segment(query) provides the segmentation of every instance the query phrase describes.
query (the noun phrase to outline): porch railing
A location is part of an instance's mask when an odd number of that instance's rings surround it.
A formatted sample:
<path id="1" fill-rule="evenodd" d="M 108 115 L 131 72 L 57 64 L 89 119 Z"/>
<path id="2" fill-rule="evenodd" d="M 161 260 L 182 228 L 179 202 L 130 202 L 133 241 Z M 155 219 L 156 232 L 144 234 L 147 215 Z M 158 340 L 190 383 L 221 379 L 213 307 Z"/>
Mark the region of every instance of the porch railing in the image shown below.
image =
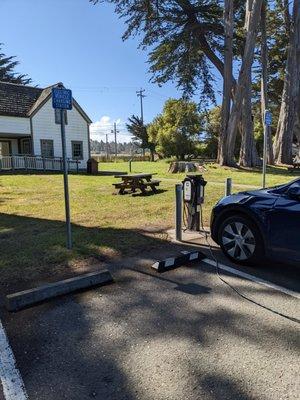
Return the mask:
<path id="1" fill-rule="evenodd" d="M 63 171 L 63 162 L 62 158 L 54 157 L 56 158 L 48 158 L 39 156 L 13 155 L 11 156 L 0 156 L 0 171 L 15 171 L 20 170 L 35 171 L 33 170 L 42 171 Z M 73 171 L 78 172 L 79 168 L 80 161 L 68 159 L 68 167 L 69 171 Z"/>

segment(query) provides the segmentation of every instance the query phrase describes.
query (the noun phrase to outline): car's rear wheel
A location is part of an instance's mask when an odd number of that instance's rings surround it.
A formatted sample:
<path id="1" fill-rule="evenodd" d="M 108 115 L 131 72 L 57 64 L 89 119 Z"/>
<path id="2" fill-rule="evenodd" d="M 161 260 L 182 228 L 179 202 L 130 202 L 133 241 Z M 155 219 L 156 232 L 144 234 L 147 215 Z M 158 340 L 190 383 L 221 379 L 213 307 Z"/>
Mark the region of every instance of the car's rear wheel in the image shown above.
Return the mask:
<path id="1" fill-rule="evenodd" d="M 263 258 L 263 242 L 259 231 L 256 225 L 248 218 L 241 216 L 231 216 L 224 220 L 221 225 L 219 231 L 218 240 L 222 250 L 229 259 L 237 263 L 244 264 L 254 264 Z"/>

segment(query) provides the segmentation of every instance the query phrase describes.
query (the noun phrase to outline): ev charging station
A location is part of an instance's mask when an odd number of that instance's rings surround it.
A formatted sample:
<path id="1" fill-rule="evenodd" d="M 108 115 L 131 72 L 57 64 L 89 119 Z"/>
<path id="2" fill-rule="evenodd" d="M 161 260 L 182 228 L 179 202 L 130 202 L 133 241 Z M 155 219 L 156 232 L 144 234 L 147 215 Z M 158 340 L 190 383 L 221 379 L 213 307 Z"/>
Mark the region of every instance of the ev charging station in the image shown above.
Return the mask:
<path id="1" fill-rule="evenodd" d="M 176 185 L 176 216 L 175 220 L 176 230 L 176 240 L 180 241 L 182 240 L 183 224 L 186 230 L 200 232 L 202 228 L 202 204 L 204 203 L 205 195 L 205 187 L 207 183 L 201 174 L 188 174 L 181 184 Z"/>
<path id="2" fill-rule="evenodd" d="M 176 201 L 175 210 L 176 241 L 182 241 L 183 226 L 184 224 L 185 230 L 197 232 L 203 231 L 202 222 L 202 204 L 204 203 L 205 193 L 205 187 L 207 183 L 201 174 L 188 174 L 182 183 L 176 185 L 175 190 Z M 196 262 L 205 259 L 206 255 L 200 251 L 196 251 L 188 252 L 184 251 L 179 256 L 168 258 L 164 260 L 158 261 L 152 265 L 153 269 L 160 273 L 179 267 L 187 263 Z"/>
<path id="3" fill-rule="evenodd" d="M 200 231 L 202 223 L 201 222 L 202 217 L 201 212 L 201 207 L 204 202 L 205 191 L 205 187 L 207 183 L 203 178 L 202 175 L 195 174 L 187 175 L 183 182 L 183 200 L 184 204 L 183 215 L 183 221 L 185 224 L 187 230 L 194 231 Z"/>

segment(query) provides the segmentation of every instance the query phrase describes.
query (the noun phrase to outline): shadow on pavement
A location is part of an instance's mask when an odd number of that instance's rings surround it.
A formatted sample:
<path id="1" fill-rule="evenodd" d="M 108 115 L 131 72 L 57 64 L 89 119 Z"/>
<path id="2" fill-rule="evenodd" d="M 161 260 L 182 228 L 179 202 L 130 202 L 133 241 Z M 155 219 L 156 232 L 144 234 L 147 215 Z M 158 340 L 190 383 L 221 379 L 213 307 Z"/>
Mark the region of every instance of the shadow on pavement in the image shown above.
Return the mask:
<path id="1" fill-rule="evenodd" d="M 254 400 L 263 386 L 267 391 L 272 381 L 272 391 L 266 398 L 281 399 L 289 392 L 290 398 L 296 398 L 297 389 L 293 385 L 298 375 L 297 359 L 299 348 L 298 326 L 260 310 L 236 296 L 217 280 L 213 268 L 201 265 L 201 283 L 198 267 L 183 268 L 159 276 L 138 262 L 139 258 L 167 257 L 186 248 L 145 232 L 122 229 L 88 227 L 73 225 L 74 251 L 68 255 L 64 249 L 64 223 L 14 215 L 0 214 L 1 233 L 0 252 L 6 257 L 1 267 L 15 272 L 20 284 L 25 286 L 37 280 L 50 279 L 76 272 L 76 268 L 70 262 L 77 257 L 91 254 L 98 260 L 121 259 L 131 255 L 136 261 L 112 265 L 112 271 L 117 277 L 115 284 L 85 293 L 65 297 L 13 315 L 1 312 L 30 400 L 86 400 L 95 398 L 100 400 L 228 400 Z M 55 266 L 60 254 L 63 266 L 58 271 Z M 112 256 L 106 252 L 108 248 L 114 252 Z M 260 292 L 267 293 L 263 287 Z"/>
<path id="2" fill-rule="evenodd" d="M 253 266 L 247 266 L 238 264 L 231 261 L 226 257 L 224 255 L 218 245 L 210 239 L 208 244 L 204 238 L 199 236 L 199 239 L 186 240 L 183 243 L 187 245 L 188 243 L 194 245 L 207 254 L 208 258 L 216 258 L 221 263 L 236 269 L 278 285 L 280 285 L 289 289 L 300 293 L 300 265 L 279 263 L 273 260 L 265 259 L 258 264 Z M 227 273 L 223 271 L 222 273 L 226 275 Z"/>
<path id="3" fill-rule="evenodd" d="M 210 297 L 211 274 L 203 278 L 203 284 L 194 286 L 186 283 L 189 278 L 183 269 L 176 271 L 176 280 L 163 277 L 158 279 L 131 269 L 124 269 L 116 284 L 86 293 L 61 299 L 5 318 L 7 329 L 29 396 L 30 400 L 54 400 L 58 399 L 87 400 L 91 398 L 112 400 L 185 399 L 193 400 L 204 399 L 214 400 L 255 399 L 261 384 L 266 385 L 271 378 L 273 389 L 278 391 L 274 399 L 278 399 L 291 388 L 291 381 L 295 379 L 296 370 L 291 363 L 288 369 L 287 361 L 297 354 L 298 332 L 295 326 L 279 319 L 272 323 L 264 315 L 246 304 L 241 305 L 239 300 L 230 294 L 222 287 Z M 282 361 L 282 368 L 274 371 L 274 364 L 279 356 Z M 191 290 L 178 290 L 187 287 Z"/>

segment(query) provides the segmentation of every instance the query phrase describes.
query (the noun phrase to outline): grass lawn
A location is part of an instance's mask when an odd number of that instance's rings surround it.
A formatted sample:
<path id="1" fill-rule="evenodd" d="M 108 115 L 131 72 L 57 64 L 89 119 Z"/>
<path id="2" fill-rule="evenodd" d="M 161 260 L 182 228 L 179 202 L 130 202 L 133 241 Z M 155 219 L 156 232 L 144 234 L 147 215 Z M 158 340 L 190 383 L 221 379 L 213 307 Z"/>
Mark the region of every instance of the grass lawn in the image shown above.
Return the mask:
<path id="1" fill-rule="evenodd" d="M 167 236 L 163 231 L 173 226 L 174 212 L 174 185 L 183 179 L 184 174 L 171 175 L 167 172 L 168 164 L 163 161 L 155 163 L 143 162 L 132 163 L 133 172 L 146 172 L 157 173 L 157 178 L 162 180 L 161 186 L 162 192 L 156 195 L 143 197 L 127 195 L 123 196 L 113 195 L 112 183 L 117 181 L 112 177 L 100 176 L 70 175 L 70 191 L 74 249 L 68 252 L 65 248 L 63 181 L 61 175 L 0 175 L 0 282 L 8 282 L 12 280 L 34 279 L 38 276 L 52 275 L 66 267 L 72 270 L 103 260 L 109 260 L 146 253 L 153 254 L 155 248 L 166 243 Z M 224 192 L 224 181 L 226 177 L 232 177 L 235 191 L 259 187 L 261 180 L 260 171 L 243 171 L 235 169 L 222 168 L 212 165 L 204 175 L 208 182 L 204 210 L 204 221 L 208 225 L 211 208 Z M 279 168 L 271 168 L 268 178 L 268 184 L 272 185 L 287 182 L 297 176 Z M 128 171 L 128 163 L 108 163 L 100 165 L 100 170 L 109 170 Z"/>

